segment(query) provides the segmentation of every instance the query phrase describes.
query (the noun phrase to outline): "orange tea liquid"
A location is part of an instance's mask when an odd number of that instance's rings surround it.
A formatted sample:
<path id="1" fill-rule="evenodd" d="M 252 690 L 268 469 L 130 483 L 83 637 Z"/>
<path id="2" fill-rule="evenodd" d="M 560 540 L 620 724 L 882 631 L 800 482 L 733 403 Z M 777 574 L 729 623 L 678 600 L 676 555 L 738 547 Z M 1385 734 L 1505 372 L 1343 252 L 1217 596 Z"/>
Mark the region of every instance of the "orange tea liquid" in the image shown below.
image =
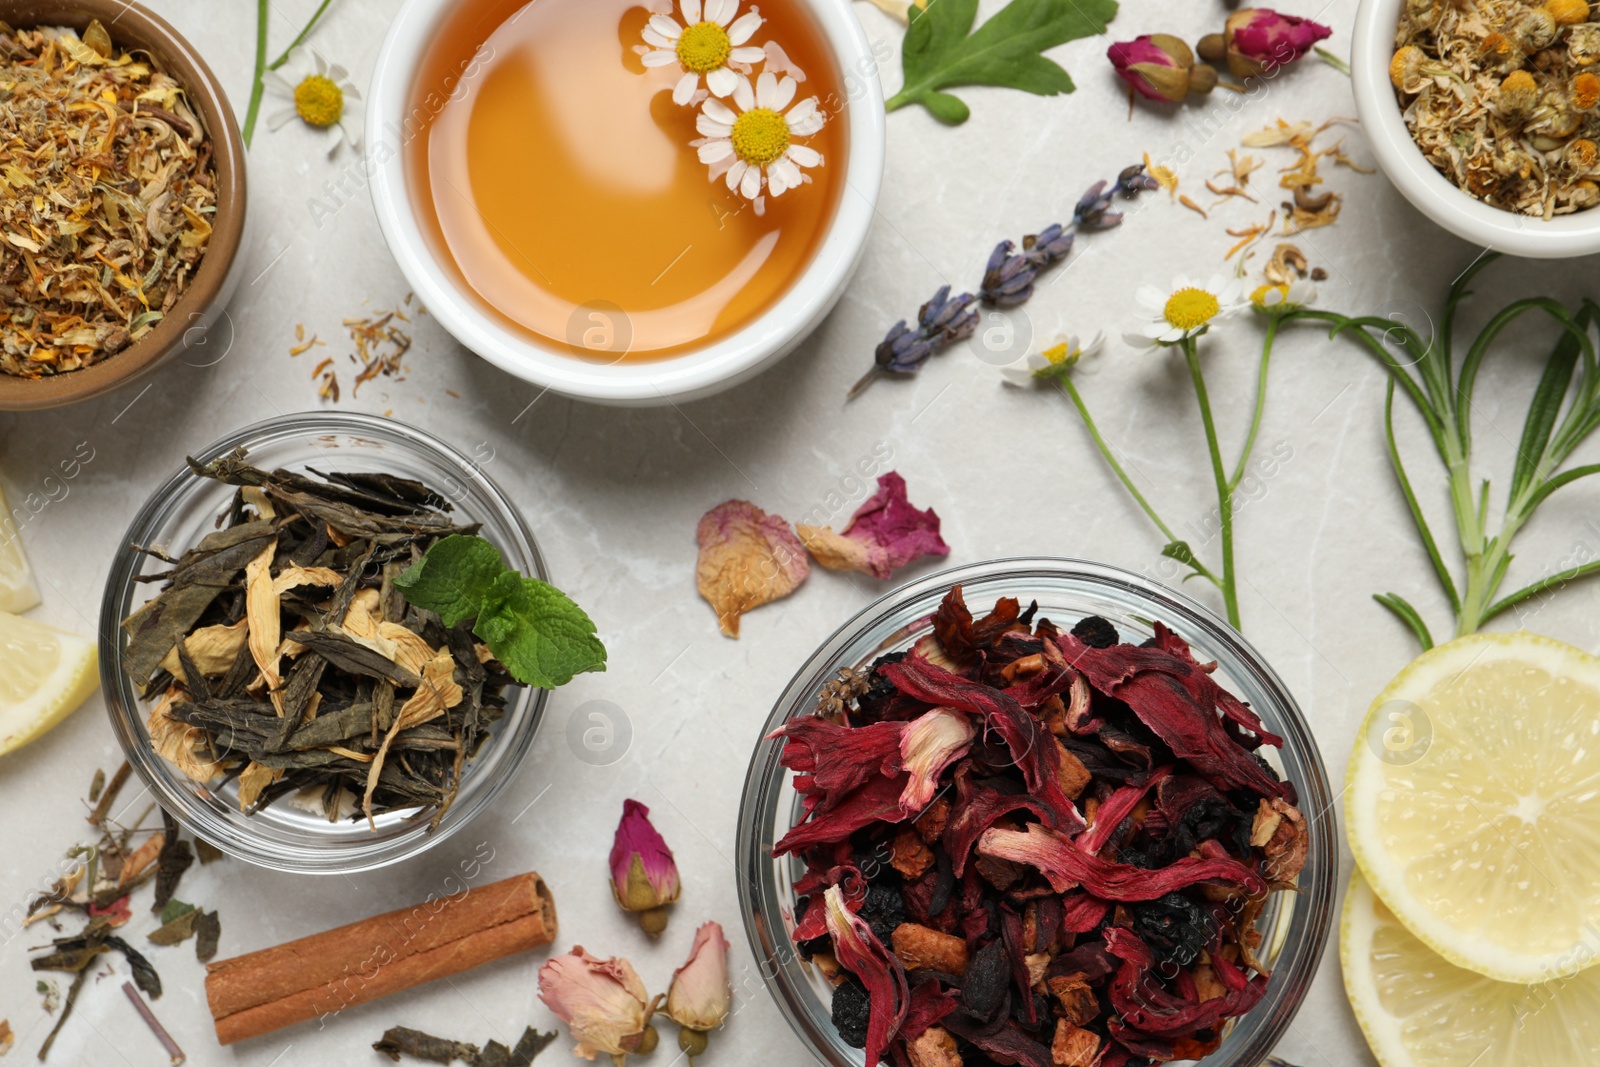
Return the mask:
<path id="1" fill-rule="evenodd" d="M 764 22 L 748 44 L 776 41 L 805 76 L 794 99 L 816 96 L 830 118 L 820 133 L 798 140 L 823 153 L 824 165 L 806 170 L 811 182 L 766 200 L 763 216 L 699 161 L 692 147 L 699 108 L 673 105 L 670 91 L 682 73 L 677 64 L 646 69 L 635 52 L 650 11 L 635 0 L 466 0 L 447 16 L 413 87 L 413 116 L 432 116 L 405 148 L 413 198 L 438 252 L 499 321 L 593 359 L 654 359 L 701 346 L 743 326 L 782 296 L 817 250 L 842 192 L 848 140 L 840 80 L 824 37 L 801 0 L 759 0 Z"/>

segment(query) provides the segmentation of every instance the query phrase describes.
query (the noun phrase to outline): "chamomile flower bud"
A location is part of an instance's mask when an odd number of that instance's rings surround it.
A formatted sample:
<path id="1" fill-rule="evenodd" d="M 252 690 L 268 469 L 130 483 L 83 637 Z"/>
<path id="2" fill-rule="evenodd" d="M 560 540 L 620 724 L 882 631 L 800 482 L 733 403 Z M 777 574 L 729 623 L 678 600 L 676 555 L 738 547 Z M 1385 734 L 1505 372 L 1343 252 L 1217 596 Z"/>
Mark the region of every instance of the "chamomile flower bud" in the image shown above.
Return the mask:
<path id="1" fill-rule="evenodd" d="M 1518 70 L 1507 75 L 1502 81 L 1495 95 L 1495 106 L 1500 113 L 1510 118 L 1524 118 L 1532 113 L 1539 101 L 1539 88 L 1533 76 L 1526 71 Z"/>
<path id="2" fill-rule="evenodd" d="M 1543 6 L 1550 14 L 1556 24 L 1563 26 L 1577 25 L 1587 21 L 1590 7 L 1588 0 L 1548 0 Z"/>

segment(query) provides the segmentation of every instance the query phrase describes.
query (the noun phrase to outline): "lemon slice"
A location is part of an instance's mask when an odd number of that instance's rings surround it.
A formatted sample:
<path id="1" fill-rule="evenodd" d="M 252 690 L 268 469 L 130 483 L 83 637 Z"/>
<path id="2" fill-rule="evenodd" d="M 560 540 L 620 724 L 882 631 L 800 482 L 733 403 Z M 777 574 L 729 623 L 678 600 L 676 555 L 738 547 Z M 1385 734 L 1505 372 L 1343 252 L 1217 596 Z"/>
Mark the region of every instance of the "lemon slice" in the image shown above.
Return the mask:
<path id="1" fill-rule="evenodd" d="M 44 734 L 82 704 L 98 687 L 97 650 L 94 643 L 14 615 L 0 612 L 0 756 L 14 750 Z"/>
<path id="2" fill-rule="evenodd" d="M 1600 960 L 1600 660 L 1549 638 L 1522 632 L 1470 635 L 1430 650 L 1409 664 L 1373 703 L 1351 758 L 1345 796 L 1351 849 L 1374 892 L 1412 933 L 1449 962 L 1505 982 L 1536 983 L 1571 975 Z"/>
<path id="3" fill-rule="evenodd" d="M 40 597 L 13 518 L 2 493 L 0 493 L 0 611 L 20 613 L 40 604 Z"/>
<path id="4" fill-rule="evenodd" d="M 1573 977 L 1535 985 L 1500 982 L 1445 962 L 1406 930 L 1376 896 L 1358 872 L 1350 884 L 1343 916 L 1340 951 L 1347 996 L 1374 1055 L 1383 1067 L 1588 1067 L 1600 1061 L 1600 968 L 1593 968 Z"/>

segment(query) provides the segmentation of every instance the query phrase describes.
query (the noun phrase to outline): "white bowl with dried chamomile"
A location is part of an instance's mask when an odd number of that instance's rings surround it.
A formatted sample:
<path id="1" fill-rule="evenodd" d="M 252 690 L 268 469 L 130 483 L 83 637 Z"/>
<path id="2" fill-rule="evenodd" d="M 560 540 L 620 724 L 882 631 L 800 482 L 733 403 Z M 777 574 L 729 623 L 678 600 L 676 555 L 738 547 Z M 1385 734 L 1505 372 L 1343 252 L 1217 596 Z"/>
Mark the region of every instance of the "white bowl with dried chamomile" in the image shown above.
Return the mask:
<path id="1" fill-rule="evenodd" d="M 1353 83 L 1358 113 L 1380 166 L 1403 195 L 1427 217 L 1458 236 L 1497 251 L 1534 258 L 1566 258 L 1600 252 L 1600 92 L 1600 15 L 1587 0 L 1468 0 L 1363 0 L 1357 13 L 1352 52 Z"/>

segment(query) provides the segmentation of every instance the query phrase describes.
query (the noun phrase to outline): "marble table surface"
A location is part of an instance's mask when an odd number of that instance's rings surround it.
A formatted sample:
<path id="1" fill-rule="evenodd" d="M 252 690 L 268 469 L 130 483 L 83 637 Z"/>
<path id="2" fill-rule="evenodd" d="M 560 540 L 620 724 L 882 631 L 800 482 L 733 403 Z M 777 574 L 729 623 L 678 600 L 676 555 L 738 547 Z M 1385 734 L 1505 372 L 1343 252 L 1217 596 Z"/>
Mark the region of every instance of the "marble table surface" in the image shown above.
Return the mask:
<path id="1" fill-rule="evenodd" d="M 887 169 L 871 238 L 857 278 L 821 329 L 777 368 L 721 396 L 677 406 L 616 410 L 565 400 L 492 369 L 422 315 L 403 378 L 372 381 L 338 408 L 392 415 L 490 458 L 485 469 L 521 505 L 555 576 L 596 618 L 612 665 L 557 692 L 532 753 L 494 809 L 421 859 L 360 877 L 294 877 L 230 860 L 191 870 L 179 895 L 221 911 L 221 956 L 249 951 L 423 899 L 487 842 L 485 878 L 539 869 L 556 889 L 565 947 L 630 956 L 651 989 L 663 989 L 702 919 L 720 919 L 732 938 L 737 1011 L 703 1062 L 797 1067 L 812 1061 L 762 989 L 741 929 L 732 862 L 739 792 L 759 727 L 791 674 L 831 631 L 888 586 L 820 570 L 792 597 L 747 615 L 740 640 L 724 638 L 694 588 L 695 522 L 711 505 L 738 496 L 791 519 L 819 509 L 838 525 L 865 495 L 856 464 L 887 452 L 919 505 L 937 508 L 956 564 L 1027 553 L 1087 557 L 1174 581 L 1157 536 L 1111 477 L 1061 396 L 1003 387 L 993 367 L 958 345 L 910 381 L 882 383 L 844 402 L 882 333 L 943 283 L 974 288 L 990 246 L 1065 218 L 1084 187 L 1142 157 L 1180 160 L 1181 191 L 1210 206 L 1204 185 L 1244 134 L 1281 118 L 1319 122 L 1354 111 L 1347 78 L 1314 60 L 1245 98 L 1220 92 L 1184 107 L 1129 109 L 1096 38 L 1058 49 L 1080 89 L 1056 99 L 970 89 L 971 122 L 947 129 L 916 108 L 889 115 Z M 0 416 L 0 475 L 11 501 L 35 491 L 61 458 L 92 453 L 65 497 L 49 504 L 22 531 L 45 597 L 33 618 L 92 635 L 109 559 L 135 509 L 189 454 L 246 423 L 319 406 L 310 356 L 290 358 L 297 323 L 331 342 L 317 353 L 343 357 L 341 320 L 395 307 L 408 293 L 363 192 L 322 220 L 313 205 L 357 165 L 298 124 L 257 134 L 249 161 L 254 231 L 245 280 L 206 359 L 178 360 L 145 383 L 60 412 Z M 1281 459 L 1244 491 L 1238 520 L 1243 627 L 1307 712 L 1336 783 L 1369 701 L 1414 653 L 1414 641 L 1369 595 L 1397 590 L 1436 622 L 1448 611 L 1417 544 L 1383 451 L 1383 373 L 1353 347 L 1298 329 L 1280 341 L 1260 447 Z M 380 1063 L 369 1044 L 400 1023 L 479 1043 L 555 1023 L 535 997 L 536 952 L 231 1048 L 217 1047 L 192 951 L 154 949 L 167 990 L 154 1007 L 195 1064 Z M 1024 310 L 1034 335 L 1134 328 L 1137 286 L 1223 270 L 1234 230 L 1261 220 L 1282 195 L 1273 172 L 1293 157 L 1265 148 L 1264 205 L 1230 201 L 1205 218 L 1160 194 L 1147 197 L 1117 231 L 1088 237 Z M 1319 302 L 1427 327 L 1450 281 L 1482 253 L 1424 221 L 1383 178 L 1324 163 L 1328 186 L 1346 197 L 1339 221 L 1296 240 L 1326 273 Z M 1140 483 L 1180 528 L 1202 529 L 1211 507 L 1197 414 L 1179 361 L 1112 342 L 1080 368 L 1081 388 Z M 45 883 L 67 846 L 88 838 L 82 801 L 95 768 L 114 769 L 122 758 L 98 695 L 48 737 L 0 761 L 0 909 L 10 916 Z M 662 942 L 651 945 L 609 900 L 603 858 L 624 797 L 647 803 L 677 854 L 686 890 Z M 91 979 L 49 1062 L 156 1066 L 166 1059 L 110 977 Z M 248 98 L 255 7 L 240 0 L 148 0 L 208 56 L 238 107 Z M 1372 1062 L 1343 995 L 1334 949 L 1278 1052 L 1301 1067 L 1344 1067 Z M 1486 462 L 1504 462 L 1518 433 L 1538 346 L 1514 335 L 1477 389 Z M 30 1060 L 50 1026 L 26 960 L 47 931 L 0 923 L 0 1013 L 19 1035 L 12 1059 Z M 1224 437 L 1237 447 L 1248 415 L 1260 326 L 1241 318 L 1208 339 L 1205 359 Z M 1568 554 L 1596 551 L 1592 488 L 1550 503 L 1521 542 L 1520 573 L 1533 578 Z M 365 83 L 398 0 L 337 0 L 313 43 Z M 1193 39 L 1221 24 L 1223 4 L 1127 0 L 1112 29 L 1119 39 L 1162 30 Z M 1579 296 L 1595 263 L 1502 262 L 1490 268 L 1490 294 Z M 606 700 L 627 716 L 632 742 L 605 766 L 578 757 L 566 738 L 575 709 Z M 1600 642 L 1592 591 L 1572 590 L 1543 601 L 1527 625 L 1590 650 Z M 1430 508 L 1443 484 L 1417 427 L 1403 420 L 1401 437 Z M 274 52 L 290 39 L 317 0 L 269 0 Z M 1331 0 L 1311 14 L 1337 29 L 1328 45 L 1345 55 L 1355 0 Z M 870 35 L 897 50 L 900 27 L 865 2 L 856 8 Z M 1371 161 L 1359 128 L 1343 129 L 1352 160 Z M 881 72 L 890 92 L 900 79 L 895 61 Z M 678 1055 L 669 1031 L 656 1064 Z M 565 1062 L 566 1039 L 540 1061 Z M 136 782 L 123 802 L 143 805 Z"/>

